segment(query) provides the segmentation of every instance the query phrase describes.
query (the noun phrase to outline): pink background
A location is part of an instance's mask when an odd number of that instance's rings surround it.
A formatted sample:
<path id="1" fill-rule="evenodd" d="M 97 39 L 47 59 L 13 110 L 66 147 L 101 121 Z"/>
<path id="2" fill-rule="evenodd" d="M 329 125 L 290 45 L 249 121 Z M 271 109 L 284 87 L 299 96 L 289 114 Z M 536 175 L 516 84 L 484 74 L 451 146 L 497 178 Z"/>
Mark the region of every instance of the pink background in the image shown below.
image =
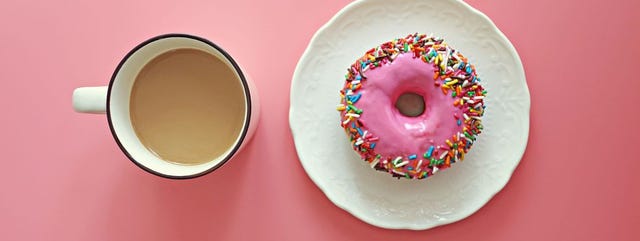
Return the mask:
<path id="1" fill-rule="evenodd" d="M 0 4 L 0 91 L 2 162 L 0 181 L 0 240 L 393 240 L 640 240 L 640 160 L 638 152 L 640 82 L 636 73 L 640 67 L 640 2 L 633 0 L 588 1 L 584 0 L 551 1 L 469 0 L 470 4 L 487 14 L 515 45 L 523 61 L 531 94 L 531 123 L 529 145 L 522 161 L 506 188 L 474 215 L 459 222 L 427 231 L 385 230 L 368 225 L 333 205 L 306 175 L 297 158 L 288 125 L 289 87 L 294 68 L 314 32 L 350 0 L 302 1 L 294 0 L 260 1 L 23 1 L 9 0 Z M 262 118 L 254 139 L 238 158 L 214 173 L 195 180 L 173 181 L 151 175 L 134 166 L 119 150 L 109 132 L 105 116 L 75 114 L 71 107 L 71 94 L 74 87 L 106 84 L 114 68 L 129 49 L 147 38 L 167 32 L 186 32 L 206 37 L 226 48 L 254 78 L 262 99 Z"/>

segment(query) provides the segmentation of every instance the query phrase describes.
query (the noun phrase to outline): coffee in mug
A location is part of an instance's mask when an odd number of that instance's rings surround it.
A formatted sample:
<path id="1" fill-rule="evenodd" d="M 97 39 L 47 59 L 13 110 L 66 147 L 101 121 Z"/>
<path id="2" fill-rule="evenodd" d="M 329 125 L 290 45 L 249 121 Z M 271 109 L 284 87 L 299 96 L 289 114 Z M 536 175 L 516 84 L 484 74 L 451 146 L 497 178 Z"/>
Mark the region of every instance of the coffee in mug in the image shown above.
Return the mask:
<path id="1" fill-rule="evenodd" d="M 93 113 L 106 113 L 113 136 L 121 149 L 129 159 L 145 170 L 157 175 L 170 178 L 190 178 L 200 176 L 215 170 L 234 156 L 247 142 L 257 126 L 258 104 L 255 89 L 252 83 L 233 58 L 220 47 L 203 38 L 184 34 L 167 34 L 150 39 L 137 46 L 121 61 L 113 75 L 108 87 L 87 87 L 75 89 L 73 97 L 74 107 L 78 112 Z"/>
<path id="2" fill-rule="evenodd" d="M 242 128 L 245 109 L 242 86 L 231 68 L 211 54 L 195 49 L 176 49 L 164 53 L 156 57 L 146 64 L 138 74 L 132 88 L 130 104 L 130 119 L 136 134 L 144 146 L 164 160 L 183 165 L 201 164 L 220 156 L 233 145 Z"/>

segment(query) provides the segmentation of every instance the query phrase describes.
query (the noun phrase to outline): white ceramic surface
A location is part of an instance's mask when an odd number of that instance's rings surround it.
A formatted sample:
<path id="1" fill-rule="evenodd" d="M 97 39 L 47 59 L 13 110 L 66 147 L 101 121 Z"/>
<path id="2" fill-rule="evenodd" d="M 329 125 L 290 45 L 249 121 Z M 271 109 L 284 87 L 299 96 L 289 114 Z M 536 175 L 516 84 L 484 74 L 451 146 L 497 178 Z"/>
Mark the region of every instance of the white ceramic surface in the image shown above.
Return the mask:
<path id="1" fill-rule="evenodd" d="M 398 0 L 364 0 L 354 2 L 343 9 L 326 24 L 317 31 L 300 60 L 294 73 L 291 90 L 290 124 L 300 162 L 309 176 L 333 203 L 366 222 L 379 227 L 397 229 L 426 229 L 460 220 L 477 211 L 505 186 L 524 153 L 528 139 L 530 99 L 523 68 L 517 52 L 508 40 L 485 15 L 461 1 L 453 0 L 404 1 Z M 391 39 L 405 36 L 413 32 L 430 33 L 442 37 L 451 45 L 470 59 L 477 68 L 480 77 L 489 94 L 486 99 L 487 109 L 483 121 L 485 130 L 464 161 L 425 180 L 398 180 L 385 173 L 374 171 L 352 150 L 345 134 L 339 124 L 339 114 L 335 109 L 339 101 L 338 92 L 343 85 L 346 68 L 369 49 Z"/>

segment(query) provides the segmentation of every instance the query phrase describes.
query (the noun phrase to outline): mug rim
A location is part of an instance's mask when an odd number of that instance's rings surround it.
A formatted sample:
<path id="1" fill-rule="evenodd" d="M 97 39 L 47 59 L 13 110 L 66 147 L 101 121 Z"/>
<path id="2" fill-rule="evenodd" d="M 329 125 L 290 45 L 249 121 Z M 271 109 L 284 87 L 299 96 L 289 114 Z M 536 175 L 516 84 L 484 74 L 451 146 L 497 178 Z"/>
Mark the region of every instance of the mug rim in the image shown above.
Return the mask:
<path id="1" fill-rule="evenodd" d="M 130 50 L 122 59 L 117 66 L 112 75 L 107 89 L 106 110 L 106 114 L 110 131 L 118 146 L 128 159 L 136 165 L 149 173 L 165 178 L 180 180 L 181 179 L 190 179 L 202 176 L 212 172 L 216 170 L 228 162 L 240 148 L 244 141 L 248 132 L 252 112 L 251 95 L 246 77 L 237 63 L 224 49 L 207 39 L 193 35 L 181 33 L 167 33 L 150 38 L 140 43 Z M 121 69 L 131 56 L 139 50 L 149 44 L 159 40 L 173 37 L 180 38 L 187 38 L 202 42 L 212 47 L 227 59 L 239 77 L 239 79 L 242 84 L 245 95 L 246 107 L 246 117 L 238 140 L 230 150 L 231 150 L 220 162 L 206 170 L 194 174 L 182 176 L 169 175 L 150 168 L 137 161 L 122 144 L 112 122 L 111 111 L 111 97 L 112 87 Z"/>

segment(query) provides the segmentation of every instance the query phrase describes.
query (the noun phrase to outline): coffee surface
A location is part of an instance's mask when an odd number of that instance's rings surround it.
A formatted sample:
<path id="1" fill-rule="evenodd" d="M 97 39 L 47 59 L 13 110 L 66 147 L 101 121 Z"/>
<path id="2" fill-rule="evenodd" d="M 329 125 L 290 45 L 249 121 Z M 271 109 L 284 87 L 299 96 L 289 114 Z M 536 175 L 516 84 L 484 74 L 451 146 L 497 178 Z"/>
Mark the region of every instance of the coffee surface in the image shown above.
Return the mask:
<path id="1" fill-rule="evenodd" d="M 132 88 L 130 104 L 130 118 L 135 131 L 142 144 L 163 160 L 179 164 L 192 165 L 204 163 L 215 159 L 231 148 L 242 131 L 245 113 L 245 99 L 242 85 L 232 68 L 216 57 L 203 51 L 194 49 L 177 49 L 159 55 L 144 66 L 137 76 Z"/>

